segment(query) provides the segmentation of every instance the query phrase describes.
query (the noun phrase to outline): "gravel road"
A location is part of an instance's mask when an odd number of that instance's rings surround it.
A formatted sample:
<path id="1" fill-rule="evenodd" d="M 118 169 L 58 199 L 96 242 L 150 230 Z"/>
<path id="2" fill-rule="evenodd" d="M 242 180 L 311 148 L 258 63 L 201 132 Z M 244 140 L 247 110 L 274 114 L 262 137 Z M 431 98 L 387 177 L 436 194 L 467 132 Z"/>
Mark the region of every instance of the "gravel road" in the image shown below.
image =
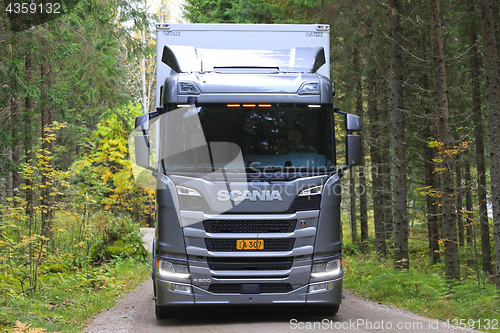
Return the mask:
<path id="1" fill-rule="evenodd" d="M 89 332 L 135 333 L 142 332 L 152 333 L 159 332 L 184 332 L 188 333 L 207 332 L 288 332 L 293 331 L 310 332 L 327 331 L 350 332 L 479 332 L 458 327 L 446 327 L 445 323 L 430 319 L 396 308 L 365 300 L 352 294 L 348 290 L 344 290 L 345 298 L 337 315 L 326 318 L 315 316 L 297 308 L 255 307 L 212 307 L 187 310 L 182 317 L 174 320 L 157 320 L 155 316 L 152 281 L 149 279 L 130 293 L 119 299 L 115 306 L 96 316 L 84 331 Z M 145 247 L 149 249 L 154 235 L 154 229 L 145 229 Z"/>

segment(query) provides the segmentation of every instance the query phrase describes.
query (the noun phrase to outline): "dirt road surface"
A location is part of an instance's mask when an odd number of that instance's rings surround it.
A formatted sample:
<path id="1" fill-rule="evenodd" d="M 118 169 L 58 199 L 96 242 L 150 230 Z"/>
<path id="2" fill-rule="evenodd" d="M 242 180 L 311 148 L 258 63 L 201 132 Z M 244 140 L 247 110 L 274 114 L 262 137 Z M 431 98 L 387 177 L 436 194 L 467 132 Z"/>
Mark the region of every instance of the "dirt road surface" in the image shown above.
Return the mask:
<path id="1" fill-rule="evenodd" d="M 455 326 L 446 327 L 446 323 L 427 318 L 396 308 L 365 300 L 345 290 L 344 294 L 345 298 L 337 315 L 325 318 L 313 315 L 300 308 L 252 307 L 219 307 L 197 308 L 185 311 L 182 317 L 177 319 L 157 320 L 155 314 L 152 279 L 149 279 L 129 294 L 119 299 L 116 305 L 95 317 L 84 332 L 101 333 L 151 333 L 160 332 L 164 333 L 175 332 L 195 333 L 202 332 L 239 332 L 243 333 L 272 332 L 352 332 L 479 332 Z M 145 242 L 146 248 L 150 249 L 154 229 L 146 229 Z"/>

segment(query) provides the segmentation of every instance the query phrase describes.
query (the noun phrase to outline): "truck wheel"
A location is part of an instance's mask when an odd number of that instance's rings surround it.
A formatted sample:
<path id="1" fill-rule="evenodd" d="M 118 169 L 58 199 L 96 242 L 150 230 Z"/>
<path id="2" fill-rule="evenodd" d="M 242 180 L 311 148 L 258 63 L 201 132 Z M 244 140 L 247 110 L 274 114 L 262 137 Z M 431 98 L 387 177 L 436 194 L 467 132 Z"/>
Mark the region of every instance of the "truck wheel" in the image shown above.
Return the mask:
<path id="1" fill-rule="evenodd" d="M 309 309 L 310 313 L 315 315 L 328 316 L 332 316 L 336 314 L 339 310 L 339 305 L 329 305 L 325 306 L 310 306 Z"/>
<path id="2" fill-rule="evenodd" d="M 173 319 L 178 317 L 179 315 L 179 310 L 176 308 L 171 307 L 161 306 L 155 304 L 155 310 L 157 319 Z"/>

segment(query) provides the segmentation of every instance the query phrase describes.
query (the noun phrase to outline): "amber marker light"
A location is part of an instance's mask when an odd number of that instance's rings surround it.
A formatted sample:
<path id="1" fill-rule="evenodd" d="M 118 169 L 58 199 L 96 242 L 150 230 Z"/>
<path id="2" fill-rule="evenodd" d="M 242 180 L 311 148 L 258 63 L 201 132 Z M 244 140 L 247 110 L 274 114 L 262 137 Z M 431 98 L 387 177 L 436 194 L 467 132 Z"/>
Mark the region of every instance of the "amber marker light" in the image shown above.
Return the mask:
<path id="1" fill-rule="evenodd" d="M 256 107 L 256 105 L 254 104 L 243 104 L 243 107 Z"/>
<path id="2" fill-rule="evenodd" d="M 236 107 L 240 107 L 240 104 L 227 104 L 227 107 L 234 107 L 232 108 Z"/>

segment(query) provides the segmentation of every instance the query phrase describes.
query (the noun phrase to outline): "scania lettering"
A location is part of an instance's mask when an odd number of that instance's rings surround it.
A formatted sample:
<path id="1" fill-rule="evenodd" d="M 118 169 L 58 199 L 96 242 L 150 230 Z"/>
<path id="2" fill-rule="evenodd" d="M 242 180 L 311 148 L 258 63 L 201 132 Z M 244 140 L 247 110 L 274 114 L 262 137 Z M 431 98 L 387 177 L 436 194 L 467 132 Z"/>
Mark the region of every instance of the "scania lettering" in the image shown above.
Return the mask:
<path id="1" fill-rule="evenodd" d="M 257 190 L 252 191 L 246 190 L 242 191 L 236 190 L 230 192 L 226 190 L 219 190 L 217 199 L 220 201 L 230 201 L 228 200 L 237 201 L 242 201 L 244 200 L 257 201 L 258 198 L 261 201 L 271 201 L 275 200 L 282 201 L 281 195 L 279 191 L 255 191 Z"/>
<path id="2" fill-rule="evenodd" d="M 152 274 L 157 318 L 174 318 L 191 307 L 218 305 L 298 305 L 316 314 L 334 315 L 342 302 L 342 282 L 343 276 L 340 229 L 341 180 L 344 170 L 360 163 L 360 122 L 358 117 L 341 111 L 334 106 L 329 63 L 329 25 L 157 24 L 157 107 L 156 111 L 137 117 L 132 149 L 137 169 L 134 165 L 136 181 L 146 183 L 148 173 L 156 192 L 156 232 L 153 244 Z M 344 138 L 336 141 L 335 128 Z"/>

